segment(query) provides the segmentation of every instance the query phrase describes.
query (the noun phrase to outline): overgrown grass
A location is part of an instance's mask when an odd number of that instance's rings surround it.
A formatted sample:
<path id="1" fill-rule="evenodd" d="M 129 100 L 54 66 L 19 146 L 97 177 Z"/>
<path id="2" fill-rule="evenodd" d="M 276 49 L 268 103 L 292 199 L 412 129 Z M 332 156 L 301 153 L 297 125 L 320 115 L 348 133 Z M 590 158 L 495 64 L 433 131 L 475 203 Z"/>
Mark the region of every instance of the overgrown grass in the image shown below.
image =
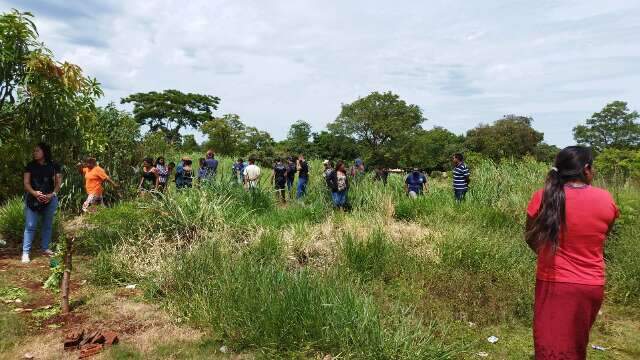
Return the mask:
<path id="1" fill-rule="evenodd" d="M 468 331 L 459 331 L 447 338 L 448 328 L 466 328 L 469 321 L 488 329 L 512 326 L 518 329 L 530 326 L 535 278 L 535 258 L 523 241 L 524 210 L 532 193 L 542 185 L 547 165 L 528 160 L 493 163 L 488 161 L 472 164 L 472 187 L 465 202 L 456 204 L 448 178 L 430 179 L 428 193 L 416 200 L 403 195 L 403 176 L 391 175 L 387 186 L 366 179 L 350 188 L 351 213 L 333 212 L 320 173 L 321 164 L 314 162 L 307 197 L 280 205 L 265 178 L 260 191 L 248 192 L 224 178 L 196 188 L 121 204 L 89 216 L 84 249 L 95 254 L 94 279 L 103 284 L 139 283 L 150 297 L 166 303 L 182 317 L 210 331 L 231 348 L 274 357 L 330 353 L 350 358 L 451 358 L 468 348 Z M 640 245 L 639 222 L 640 196 L 636 187 L 611 188 L 623 214 L 606 248 L 608 271 L 607 301 L 623 305 L 637 305 L 640 298 Z M 310 261 L 318 247 L 324 257 Z M 399 234 L 403 228 L 411 228 L 405 235 Z"/>

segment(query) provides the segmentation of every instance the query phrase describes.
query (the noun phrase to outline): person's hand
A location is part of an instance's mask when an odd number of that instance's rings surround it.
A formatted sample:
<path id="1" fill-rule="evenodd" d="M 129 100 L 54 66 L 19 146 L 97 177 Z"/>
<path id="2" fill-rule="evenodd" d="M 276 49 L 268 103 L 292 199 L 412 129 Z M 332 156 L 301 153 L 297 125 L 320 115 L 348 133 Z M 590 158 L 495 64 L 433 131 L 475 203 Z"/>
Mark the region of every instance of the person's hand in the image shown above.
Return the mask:
<path id="1" fill-rule="evenodd" d="M 45 194 L 40 191 L 35 191 L 35 193 L 33 194 L 39 202 L 44 203 L 45 203 L 48 201 Z"/>

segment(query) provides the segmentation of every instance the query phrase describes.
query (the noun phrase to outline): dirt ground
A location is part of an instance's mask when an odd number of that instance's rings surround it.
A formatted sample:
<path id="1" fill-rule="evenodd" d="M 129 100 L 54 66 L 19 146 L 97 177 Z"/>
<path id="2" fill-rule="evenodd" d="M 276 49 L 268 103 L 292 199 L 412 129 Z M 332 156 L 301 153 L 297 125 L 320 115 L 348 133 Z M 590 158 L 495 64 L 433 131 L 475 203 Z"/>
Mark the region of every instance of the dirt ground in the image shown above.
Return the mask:
<path id="1" fill-rule="evenodd" d="M 60 294 L 43 288 L 43 283 L 49 275 L 49 258 L 37 256 L 28 264 L 21 264 L 18 253 L 0 253 L 0 288 L 17 290 L 20 295 L 18 301 L 5 299 L 0 302 L 0 316 L 10 319 L 5 322 L 23 330 L 8 343 L 0 355 L 0 359 L 19 359 L 31 356 L 35 359 L 78 359 L 79 351 L 67 352 L 63 351 L 63 342 L 64 334 L 78 329 L 93 330 L 99 329 L 116 331 L 121 343 L 94 357 L 94 359 L 119 358 L 192 358 L 187 353 L 180 355 L 172 354 L 171 349 L 161 349 L 169 344 L 182 344 L 178 347 L 188 348 L 190 344 L 201 347 L 205 334 L 198 330 L 179 324 L 157 305 L 146 303 L 139 290 L 122 288 L 96 288 L 88 282 L 87 258 L 79 257 L 74 259 L 74 268 L 71 279 L 72 312 L 67 315 L 60 314 Z M 213 355 L 218 352 L 216 344 L 210 344 L 207 351 Z M 223 357 L 238 357 L 227 354 Z"/>

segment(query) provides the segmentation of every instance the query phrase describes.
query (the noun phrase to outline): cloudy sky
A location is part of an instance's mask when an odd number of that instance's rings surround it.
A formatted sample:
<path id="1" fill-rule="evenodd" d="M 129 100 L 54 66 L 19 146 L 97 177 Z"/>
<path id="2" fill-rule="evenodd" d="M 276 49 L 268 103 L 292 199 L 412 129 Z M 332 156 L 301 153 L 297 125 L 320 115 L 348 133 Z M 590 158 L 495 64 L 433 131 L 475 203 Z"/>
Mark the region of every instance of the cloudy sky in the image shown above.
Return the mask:
<path id="1" fill-rule="evenodd" d="M 614 99 L 628 101 L 631 107 L 640 111 L 640 0 L 474 1 L 457 0 L 419 1 L 335 1 L 155 0 L 151 1 L 117 0 L 0 0 L 0 10 L 17 9 L 33 11 L 43 41 L 53 50 L 58 58 L 74 62 L 103 84 L 106 104 L 134 92 L 168 89 L 211 94 L 223 99 L 218 114 L 237 113 L 245 123 L 270 131 L 277 140 L 284 137 L 290 124 L 298 119 L 308 120 L 317 131 L 336 118 L 341 105 L 373 92 L 391 90 L 410 103 L 419 104 L 428 120 L 424 127 L 443 126 L 457 133 L 512 113 L 534 117 L 534 127 L 544 132 L 547 142 L 563 146 L 572 142 L 571 128 Z"/>

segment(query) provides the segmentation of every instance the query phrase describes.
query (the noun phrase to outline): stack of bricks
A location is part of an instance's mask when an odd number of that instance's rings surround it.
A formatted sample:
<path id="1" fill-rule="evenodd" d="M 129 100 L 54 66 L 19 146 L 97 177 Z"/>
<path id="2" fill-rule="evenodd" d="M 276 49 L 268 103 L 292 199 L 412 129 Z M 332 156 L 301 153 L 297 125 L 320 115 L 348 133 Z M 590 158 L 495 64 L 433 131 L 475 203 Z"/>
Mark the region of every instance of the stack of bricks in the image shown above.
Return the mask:
<path id="1" fill-rule="evenodd" d="M 64 349 L 68 351 L 80 350 L 79 358 L 84 359 L 100 353 L 106 346 L 111 346 L 118 343 L 119 339 L 116 333 L 112 331 L 108 331 L 98 330 L 90 332 L 85 332 L 83 329 L 66 334 L 64 340 Z"/>

